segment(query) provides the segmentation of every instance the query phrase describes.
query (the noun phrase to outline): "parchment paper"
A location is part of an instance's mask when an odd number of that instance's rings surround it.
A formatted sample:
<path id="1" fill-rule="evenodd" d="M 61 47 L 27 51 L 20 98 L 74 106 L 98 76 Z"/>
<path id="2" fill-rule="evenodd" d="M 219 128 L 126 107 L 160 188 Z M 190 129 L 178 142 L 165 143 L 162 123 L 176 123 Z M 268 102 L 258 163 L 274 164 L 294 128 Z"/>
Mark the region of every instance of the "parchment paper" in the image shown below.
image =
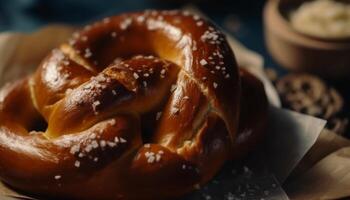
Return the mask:
<path id="1" fill-rule="evenodd" d="M 294 113 L 271 106 L 270 113 L 267 142 L 244 160 L 228 163 L 213 181 L 203 188 L 185 198 L 188 199 L 227 199 L 231 200 L 236 199 L 288 199 L 278 180 L 283 181 L 290 173 L 304 156 L 307 151 L 311 148 L 323 127 L 325 122 L 322 120 L 304 115 Z M 59 26 L 50 26 L 33 33 L 26 34 L 8 33 L 0 34 L 0 87 L 6 82 L 24 76 L 33 71 L 50 50 L 55 47 L 67 38 L 73 31 L 73 27 Z M 243 45 L 235 45 L 231 43 L 233 50 L 241 53 L 237 55 L 240 66 L 246 67 L 251 71 L 261 77 L 265 77 L 261 68 L 263 62 L 257 61 L 256 53 L 251 52 L 246 49 L 242 50 Z M 264 79 L 266 89 L 272 91 L 268 93 L 271 104 L 278 106 L 278 97 L 271 84 Z M 7 196 L 23 197 L 23 195 L 19 194 L 3 185 L 0 185 L 0 194 Z M 255 61 L 249 62 L 249 57 L 251 57 Z M 232 38 L 231 38 L 235 44 L 240 44 Z M 283 146 L 277 144 L 283 142 Z"/>
<path id="2" fill-rule="evenodd" d="M 334 133 L 327 130 L 323 130 L 315 145 L 310 150 L 286 182 L 285 187 L 288 192 L 293 199 L 300 200 L 308 199 L 312 200 L 325 199 L 338 199 L 348 197 L 350 197 L 350 141 Z"/>

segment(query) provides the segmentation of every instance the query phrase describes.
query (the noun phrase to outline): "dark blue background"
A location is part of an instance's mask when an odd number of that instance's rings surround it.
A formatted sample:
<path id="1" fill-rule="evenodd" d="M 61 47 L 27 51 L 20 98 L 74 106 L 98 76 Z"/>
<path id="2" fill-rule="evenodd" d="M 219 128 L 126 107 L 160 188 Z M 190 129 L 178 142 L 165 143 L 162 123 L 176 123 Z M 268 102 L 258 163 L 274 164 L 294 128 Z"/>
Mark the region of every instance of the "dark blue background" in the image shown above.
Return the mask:
<path id="1" fill-rule="evenodd" d="M 106 0 L 0 0 L 0 31 L 32 31 L 41 26 L 51 23 L 85 24 L 91 21 L 99 19 L 105 16 L 116 14 L 127 11 L 141 10 L 146 8 L 167 9 L 181 8 L 187 1 L 181 0 Z M 270 58 L 266 52 L 263 39 L 262 15 L 262 11 L 264 0 L 211 0 L 201 1 L 197 0 L 196 5 L 218 24 L 223 27 L 223 21 L 228 15 L 233 14 L 240 19 L 241 23 L 239 31 L 230 33 L 234 35 L 245 45 L 249 48 L 258 52 L 264 56 L 268 66 L 278 67 Z"/>

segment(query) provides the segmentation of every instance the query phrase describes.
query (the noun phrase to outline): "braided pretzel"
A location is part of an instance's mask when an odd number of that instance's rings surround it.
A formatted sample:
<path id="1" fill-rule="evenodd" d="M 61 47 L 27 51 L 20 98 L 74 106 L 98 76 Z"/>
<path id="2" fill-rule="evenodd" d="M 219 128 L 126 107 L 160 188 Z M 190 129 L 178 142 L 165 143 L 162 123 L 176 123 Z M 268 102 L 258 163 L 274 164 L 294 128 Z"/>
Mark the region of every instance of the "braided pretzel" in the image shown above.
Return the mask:
<path id="1" fill-rule="evenodd" d="M 262 136 L 265 124 L 267 103 L 263 85 L 254 77 L 244 70 L 239 73 L 233 54 L 224 37 L 210 22 L 185 12 L 173 11 L 146 11 L 115 16 L 88 26 L 74 35 L 69 42 L 54 50 L 44 59 L 35 74 L 4 87 L 0 93 L 0 178 L 6 183 L 25 192 L 43 197 L 51 197 L 67 199 L 166 199 L 178 197 L 192 190 L 211 179 L 227 159 L 236 159 L 250 150 Z M 241 97 L 241 83 L 242 85 L 242 105 L 238 104 Z"/>

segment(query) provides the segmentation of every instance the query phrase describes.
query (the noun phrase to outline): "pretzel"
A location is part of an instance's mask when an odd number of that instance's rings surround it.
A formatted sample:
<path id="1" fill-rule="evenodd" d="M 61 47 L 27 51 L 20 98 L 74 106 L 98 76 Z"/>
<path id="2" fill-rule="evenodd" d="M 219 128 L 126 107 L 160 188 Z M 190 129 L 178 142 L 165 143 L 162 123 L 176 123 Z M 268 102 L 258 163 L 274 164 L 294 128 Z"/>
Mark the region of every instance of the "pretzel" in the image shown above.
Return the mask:
<path id="1" fill-rule="evenodd" d="M 178 11 L 146 11 L 125 14 L 104 19 L 91 25 L 74 34 L 68 42 L 53 50 L 42 62 L 34 74 L 5 86 L 0 92 L 0 176 L 2 181 L 15 188 L 34 196 L 63 199 L 173 199 L 192 191 L 212 178 L 227 160 L 239 158 L 252 149 L 263 135 L 267 111 L 266 96 L 262 85 L 255 77 L 244 71 L 239 72 L 234 56 L 223 34 L 211 23 L 195 15 Z M 240 104 L 241 94 L 244 101 Z"/>

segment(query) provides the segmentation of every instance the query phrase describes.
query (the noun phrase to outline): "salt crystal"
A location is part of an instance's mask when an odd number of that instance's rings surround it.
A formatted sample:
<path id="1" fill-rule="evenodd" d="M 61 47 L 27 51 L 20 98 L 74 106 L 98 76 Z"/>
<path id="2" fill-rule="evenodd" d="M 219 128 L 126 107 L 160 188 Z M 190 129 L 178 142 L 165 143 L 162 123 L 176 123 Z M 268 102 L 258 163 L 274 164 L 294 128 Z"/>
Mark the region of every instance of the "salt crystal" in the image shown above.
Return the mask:
<path id="1" fill-rule="evenodd" d="M 137 79 L 139 78 L 139 75 L 135 72 L 134 71 L 133 76 L 136 80 Z"/>
<path id="2" fill-rule="evenodd" d="M 200 62 L 201 65 L 203 66 L 207 64 L 207 61 L 205 59 L 201 59 Z"/>
<path id="3" fill-rule="evenodd" d="M 74 166 L 78 168 L 80 167 L 80 161 L 75 161 Z"/>
<path id="4" fill-rule="evenodd" d="M 162 112 L 157 112 L 156 117 L 157 122 L 160 118 L 162 114 Z"/>

